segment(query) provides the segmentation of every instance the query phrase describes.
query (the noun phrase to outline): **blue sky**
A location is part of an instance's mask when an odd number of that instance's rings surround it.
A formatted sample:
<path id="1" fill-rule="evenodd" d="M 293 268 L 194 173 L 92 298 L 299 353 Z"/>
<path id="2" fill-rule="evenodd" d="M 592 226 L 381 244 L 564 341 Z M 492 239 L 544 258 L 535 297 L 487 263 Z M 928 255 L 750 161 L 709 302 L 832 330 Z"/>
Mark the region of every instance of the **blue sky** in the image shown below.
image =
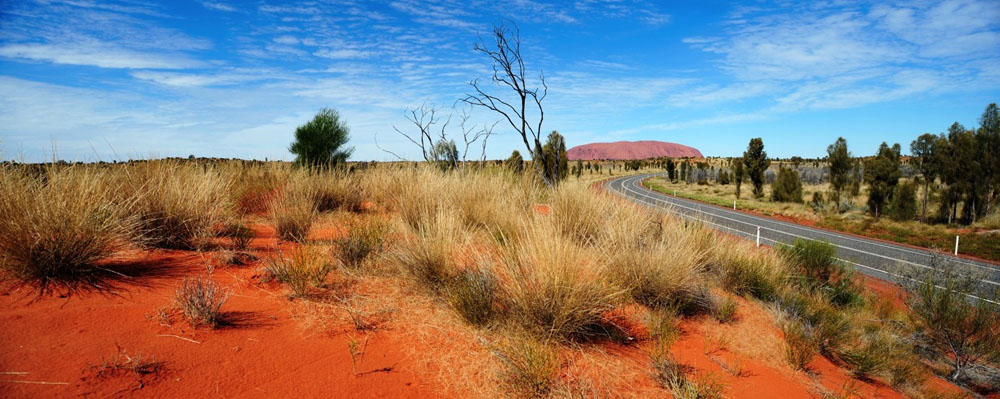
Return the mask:
<path id="1" fill-rule="evenodd" d="M 872 154 L 882 140 L 907 144 L 922 132 L 942 132 L 955 120 L 971 128 L 987 104 L 1000 100 L 1000 1 L 971 1 L 876 3 L 842 1 L 759 3 L 615 0 L 583 0 L 563 3 L 522 0 L 499 2 L 437 0 L 268 2 L 248 1 L 167 2 L 66 0 L 34 1 L 0 1 L 0 149 L 5 159 L 43 160 L 55 150 L 60 158 L 85 161 L 158 156 L 209 156 L 284 159 L 295 128 L 324 107 L 337 108 L 351 126 L 355 160 L 392 160 L 375 143 L 411 159 L 419 153 L 392 129 L 410 129 L 403 112 L 427 102 L 447 112 L 469 90 L 469 80 L 489 77 L 489 61 L 472 50 L 479 37 L 507 18 L 520 26 L 528 70 L 544 71 L 549 88 L 543 131 L 559 130 L 570 146 L 598 141 L 657 139 L 694 146 L 707 155 L 740 155 L 750 138 L 760 136 L 771 156 L 820 156 L 839 135 L 845 137 L 855 155 Z M 501 123 L 488 145 L 488 158 L 505 158 L 514 148 L 524 152 L 515 133 Z M 476 108 L 469 123 L 492 123 L 498 117 Z"/>

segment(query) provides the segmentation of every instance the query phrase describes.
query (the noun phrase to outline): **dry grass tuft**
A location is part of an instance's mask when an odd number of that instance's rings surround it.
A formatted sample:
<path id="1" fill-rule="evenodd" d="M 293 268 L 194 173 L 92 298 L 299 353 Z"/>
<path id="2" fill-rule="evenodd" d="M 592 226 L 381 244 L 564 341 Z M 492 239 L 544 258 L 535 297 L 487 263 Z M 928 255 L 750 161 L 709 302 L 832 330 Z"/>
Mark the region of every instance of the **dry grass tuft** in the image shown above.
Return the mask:
<path id="1" fill-rule="evenodd" d="M 287 241 L 305 242 L 317 212 L 313 197 L 313 193 L 307 185 L 299 186 L 292 181 L 285 186 L 284 191 L 273 199 L 270 205 L 270 218 L 280 238 Z"/>
<path id="2" fill-rule="evenodd" d="M 83 285 L 99 288 L 102 269 L 96 263 L 116 253 L 136 238 L 139 221 L 131 214 L 136 198 L 112 198 L 112 193 L 120 192 L 122 187 L 114 173 L 107 170 L 82 167 L 58 168 L 54 166 L 44 169 L 40 176 L 30 175 L 27 170 L 16 166 L 2 165 L 0 171 L 0 228 L 0 270 L 8 277 L 36 286 L 41 295 L 61 287 L 71 291 Z"/>
<path id="3" fill-rule="evenodd" d="M 213 167 L 203 167 L 196 164 L 162 160 L 152 160 L 130 168 L 127 177 L 130 192 L 137 198 L 135 211 L 140 221 L 146 242 L 154 247 L 184 249 L 199 249 L 214 235 L 213 226 L 222 222 L 229 208 L 227 194 L 231 186 L 231 180 Z"/>
<path id="4" fill-rule="evenodd" d="M 323 285 L 333 268 L 330 258 L 328 248 L 316 245 L 302 245 L 292 250 L 290 257 L 285 257 L 280 254 L 276 258 L 269 260 L 264 270 L 268 278 L 287 285 L 292 291 L 292 297 L 304 298 L 309 296 L 311 287 L 318 287 Z"/>
<path id="5" fill-rule="evenodd" d="M 213 328 L 218 326 L 223 322 L 221 308 L 229 298 L 230 293 L 208 277 L 203 278 L 190 278 L 183 280 L 182 285 L 175 290 L 174 301 L 176 305 L 193 325 L 205 325 Z"/>
<path id="6" fill-rule="evenodd" d="M 381 251 L 385 246 L 389 229 L 389 224 L 379 219 L 370 218 L 351 227 L 343 237 L 338 238 L 335 242 L 341 262 L 349 268 L 356 270 L 360 269 L 368 258 Z"/>

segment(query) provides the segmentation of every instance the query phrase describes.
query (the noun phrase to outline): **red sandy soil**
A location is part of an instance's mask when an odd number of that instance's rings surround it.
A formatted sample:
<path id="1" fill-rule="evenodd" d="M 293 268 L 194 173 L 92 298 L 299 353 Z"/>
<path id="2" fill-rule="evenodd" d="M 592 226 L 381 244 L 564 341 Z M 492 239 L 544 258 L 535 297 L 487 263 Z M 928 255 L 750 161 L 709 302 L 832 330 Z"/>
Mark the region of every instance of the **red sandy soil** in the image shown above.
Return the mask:
<path id="1" fill-rule="evenodd" d="M 167 250 L 137 251 L 107 264 L 123 272 L 144 270 L 142 276 L 115 282 L 117 293 L 80 292 L 66 298 L 44 297 L 29 303 L 34 294 L 25 289 L 1 294 L 0 303 L 0 397 L 104 397 L 127 396 L 152 397 L 200 397 L 206 395 L 234 397 L 407 397 L 420 398 L 433 397 L 432 390 L 416 376 L 416 363 L 407 353 L 408 343 L 389 331 L 358 335 L 356 340 L 363 345 L 355 376 L 347 345 L 352 335 L 346 331 L 309 335 L 291 315 L 289 299 L 273 288 L 255 282 L 257 265 L 217 268 L 211 277 L 225 287 L 231 287 L 234 293 L 223 308 L 227 324 L 218 329 L 192 328 L 174 311 L 168 324 L 155 315 L 157 308 L 171 307 L 173 290 L 184 277 L 205 274 L 204 260 L 195 252 Z M 100 377 L 95 366 L 117 354 L 119 347 L 130 356 L 139 355 L 160 362 L 161 372 L 140 379 L 127 373 Z M 252 245 L 260 257 L 271 255 L 277 242 L 272 229 L 258 226 L 258 237 Z M 317 235 L 330 236 L 336 233 L 327 229 Z"/>
<path id="2" fill-rule="evenodd" d="M 216 330 L 190 327 L 176 311 L 168 311 L 169 321 L 159 317 L 156 310 L 171 307 L 174 288 L 186 277 L 204 275 L 206 260 L 192 251 L 133 251 L 105 265 L 135 277 L 112 282 L 117 293 L 80 292 L 65 298 L 52 296 L 35 299 L 28 289 L 0 293 L 0 397 L 199 397 L 207 395 L 234 397 L 308 397 L 393 398 L 463 397 L 492 392 L 486 385 L 495 384 L 495 359 L 478 341 L 478 331 L 447 321 L 455 319 L 432 301 L 403 295 L 392 285 L 350 288 L 371 293 L 376 303 L 407 310 L 393 315 L 394 326 L 358 333 L 347 323 L 306 326 L 297 307 L 303 303 L 289 300 L 277 284 L 260 282 L 259 262 L 244 266 L 217 266 L 211 277 L 234 293 L 223 308 L 228 323 Z M 853 382 L 846 370 L 817 355 L 808 373 L 791 369 L 784 360 L 784 342 L 771 314 L 755 302 L 738 298 L 737 321 L 723 325 L 706 316 L 681 321 L 682 335 L 671 350 L 696 378 L 708 378 L 723 384 L 727 398 L 820 398 L 822 391 L 841 393 L 848 384 L 860 397 L 897 398 L 902 395 L 879 382 Z M 651 378 L 648 335 L 634 309 L 626 309 L 625 319 L 638 344 L 601 343 L 564 351 L 568 363 L 562 380 L 590 380 L 615 397 L 660 397 L 666 394 Z M 123 372 L 104 377 L 98 373 L 102 360 L 113 358 L 120 351 L 157 361 L 162 371 L 141 377 Z M 262 259 L 293 248 L 291 244 L 276 241 L 274 228 L 258 224 L 251 250 Z M 341 228 L 325 227 L 311 234 L 313 239 L 328 239 L 343 233 Z M 355 374 L 347 344 L 358 341 L 362 349 Z M 894 286 L 868 282 L 875 292 L 891 294 Z M 955 392 L 955 386 L 934 378 L 931 385 Z M 549 208 L 540 204 L 535 210 L 544 215 Z"/>
<path id="3" fill-rule="evenodd" d="M 624 141 L 609 143 L 593 143 L 572 147 L 567 152 L 568 160 L 622 160 L 645 159 L 663 157 L 669 157 L 680 158 L 685 157 L 702 158 L 700 151 L 692 147 L 679 144 L 657 141 L 638 141 L 634 142 Z"/>

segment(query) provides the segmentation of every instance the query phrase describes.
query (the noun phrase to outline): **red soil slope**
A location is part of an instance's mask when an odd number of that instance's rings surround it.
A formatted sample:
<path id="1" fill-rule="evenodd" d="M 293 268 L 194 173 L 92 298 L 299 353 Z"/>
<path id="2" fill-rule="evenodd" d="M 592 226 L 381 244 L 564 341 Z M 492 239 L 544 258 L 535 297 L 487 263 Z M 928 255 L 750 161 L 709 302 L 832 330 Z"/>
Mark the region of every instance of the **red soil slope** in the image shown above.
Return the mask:
<path id="1" fill-rule="evenodd" d="M 568 160 L 620 160 L 643 159 L 662 157 L 672 157 L 676 158 L 685 157 L 702 158 L 703 156 L 698 149 L 679 144 L 657 141 L 621 141 L 610 143 L 593 143 L 573 147 L 567 151 Z"/>

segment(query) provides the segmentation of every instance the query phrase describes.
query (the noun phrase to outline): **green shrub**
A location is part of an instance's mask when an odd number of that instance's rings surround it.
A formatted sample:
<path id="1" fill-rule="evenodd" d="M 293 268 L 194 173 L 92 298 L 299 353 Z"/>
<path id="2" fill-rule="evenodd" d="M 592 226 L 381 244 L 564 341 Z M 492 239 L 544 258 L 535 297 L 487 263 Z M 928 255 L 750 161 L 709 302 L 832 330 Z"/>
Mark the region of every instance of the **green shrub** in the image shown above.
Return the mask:
<path id="1" fill-rule="evenodd" d="M 771 300 L 777 296 L 781 276 L 777 266 L 763 256 L 755 256 L 735 255 L 730 259 L 723 261 L 723 285 L 732 292 L 742 295 L 748 295 L 763 300 Z"/>
<path id="2" fill-rule="evenodd" d="M 558 379 L 561 367 L 561 362 L 555 350 L 547 344 L 528 338 L 514 340 L 502 345 L 493 351 L 501 361 L 502 367 L 501 376 L 507 389 L 512 396 L 519 398 L 542 398 L 547 397 Z"/>
<path id="3" fill-rule="evenodd" d="M 346 266 L 353 269 L 359 269 L 363 264 L 365 260 L 369 258 L 371 254 L 379 252 L 384 247 L 388 230 L 388 225 L 382 221 L 376 220 L 369 220 L 364 223 L 354 226 L 342 237 L 338 238 L 335 242 L 342 263 Z"/>
<path id="4" fill-rule="evenodd" d="M 288 285 L 292 290 L 292 297 L 308 297 L 310 286 L 320 286 L 324 284 L 327 277 L 334 267 L 328 260 L 328 252 L 321 247 L 313 246 L 300 246 L 294 250 L 289 258 L 281 256 L 270 260 L 264 269 L 269 278 Z"/>
<path id="5" fill-rule="evenodd" d="M 903 183 L 896 186 L 893 197 L 891 198 L 888 211 L 890 217 L 894 220 L 900 221 L 915 220 L 917 216 L 918 210 L 916 198 L 916 184 L 912 183 Z"/>
<path id="6" fill-rule="evenodd" d="M 815 333 L 813 328 L 807 324 L 797 320 L 790 320 L 783 323 L 782 328 L 785 336 L 786 344 L 786 357 L 790 364 L 797 369 L 804 370 L 815 355 L 817 351 Z"/>
<path id="7" fill-rule="evenodd" d="M 845 351 L 841 354 L 841 358 L 852 368 L 852 373 L 859 379 L 869 379 L 874 375 L 881 372 L 887 368 L 891 359 L 891 354 L 892 346 L 888 339 L 881 334 L 872 334 L 864 337 L 859 345 Z"/>
<path id="8" fill-rule="evenodd" d="M 736 311 L 738 307 L 738 302 L 734 299 L 726 296 L 723 300 L 718 301 L 712 313 L 715 319 L 721 323 L 728 323 L 736 320 Z"/>
<path id="9" fill-rule="evenodd" d="M 912 312 L 912 317 L 918 327 L 938 349 L 948 354 L 953 370 L 949 378 L 954 381 L 961 380 L 966 369 L 983 358 L 1000 358 L 1000 333 L 997 328 L 1000 323 L 1000 310 L 995 302 L 979 301 L 975 302 L 966 295 L 977 291 L 978 279 L 974 276 L 956 274 L 950 269 L 941 270 L 936 267 L 926 272 L 918 284 L 908 284 L 908 304 Z"/>
<path id="10" fill-rule="evenodd" d="M 793 246 L 782 245 L 778 247 L 779 251 L 791 261 L 798 275 L 801 276 L 805 285 L 812 288 L 822 287 L 830 283 L 832 279 L 839 279 L 843 273 L 843 267 L 837 263 L 835 257 L 836 251 L 833 245 L 824 241 L 812 240 L 799 238 L 795 240 Z"/>
<path id="11" fill-rule="evenodd" d="M 295 140 L 289 148 L 289 152 L 296 155 L 296 165 L 320 168 L 334 167 L 346 161 L 353 152 L 353 148 L 343 148 L 349 140 L 349 127 L 340 117 L 339 113 L 335 110 L 324 108 L 309 122 L 297 128 L 295 132 Z"/>
<path id="12" fill-rule="evenodd" d="M 221 287 L 211 279 L 207 278 L 191 278 L 185 279 L 175 292 L 174 299 L 177 306 L 193 325 L 205 325 L 211 327 L 217 327 L 222 321 L 221 308 L 229 298 L 229 292 Z"/>
<path id="13" fill-rule="evenodd" d="M 463 270 L 458 276 L 448 287 L 447 297 L 452 307 L 470 324 L 481 326 L 488 324 L 494 318 L 495 310 L 494 300 L 495 301 L 497 286 L 497 280 L 491 269 L 486 268 Z"/>
<path id="14" fill-rule="evenodd" d="M 777 202 L 788 202 L 803 203 L 803 192 L 802 185 L 797 172 L 794 169 L 781 167 L 775 180 L 772 184 L 771 200 Z"/>

